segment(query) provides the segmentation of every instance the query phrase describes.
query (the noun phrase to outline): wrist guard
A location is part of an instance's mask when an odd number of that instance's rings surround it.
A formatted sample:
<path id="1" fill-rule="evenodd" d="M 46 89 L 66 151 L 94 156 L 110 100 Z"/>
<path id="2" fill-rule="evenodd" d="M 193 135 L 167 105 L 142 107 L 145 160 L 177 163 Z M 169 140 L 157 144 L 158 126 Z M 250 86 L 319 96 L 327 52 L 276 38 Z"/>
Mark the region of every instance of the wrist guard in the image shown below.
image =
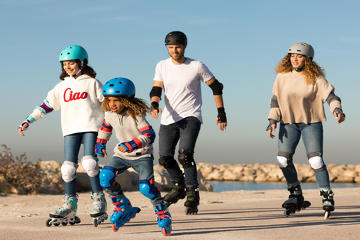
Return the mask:
<path id="1" fill-rule="evenodd" d="M 106 146 L 107 140 L 103 139 L 97 139 L 95 146 L 95 154 L 100 156 L 104 157 L 103 149 L 104 150 L 106 150 Z"/>
<path id="2" fill-rule="evenodd" d="M 225 107 L 220 107 L 222 108 L 217 108 L 218 112 L 218 114 L 217 118 L 219 123 L 226 122 L 227 122 L 226 114 L 224 108 Z"/>
<path id="3" fill-rule="evenodd" d="M 151 103 L 151 107 L 150 111 L 155 110 L 158 112 L 159 112 L 159 103 L 155 101 L 154 101 L 152 102 Z"/>
<path id="4" fill-rule="evenodd" d="M 126 152 L 130 153 L 137 149 L 138 149 L 138 145 L 136 144 L 134 140 L 132 140 L 128 142 L 124 142 L 117 145 L 120 146 L 121 146 L 125 148 L 126 150 Z"/>
<path id="5" fill-rule="evenodd" d="M 275 127 L 276 129 L 277 121 L 273 119 L 269 119 L 269 124 L 266 129 L 266 131 L 271 130 L 272 130 L 271 125 L 275 124 Z"/>

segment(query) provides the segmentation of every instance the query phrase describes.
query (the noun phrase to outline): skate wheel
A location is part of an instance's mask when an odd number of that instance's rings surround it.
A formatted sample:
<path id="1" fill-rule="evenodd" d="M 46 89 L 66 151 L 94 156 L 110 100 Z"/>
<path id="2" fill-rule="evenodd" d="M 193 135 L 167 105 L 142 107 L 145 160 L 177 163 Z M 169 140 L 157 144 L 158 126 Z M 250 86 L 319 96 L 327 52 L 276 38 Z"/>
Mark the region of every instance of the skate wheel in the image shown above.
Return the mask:
<path id="1" fill-rule="evenodd" d="M 72 221 L 69 222 L 70 225 L 74 225 L 76 223 Z"/>
<path id="2" fill-rule="evenodd" d="M 80 223 L 81 221 L 79 217 L 75 216 L 75 223 Z"/>
<path id="3" fill-rule="evenodd" d="M 97 227 L 98 226 L 98 222 L 97 219 L 94 219 L 93 222 L 94 227 Z"/>
<path id="4" fill-rule="evenodd" d="M 56 222 L 52 224 L 57 227 L 58 226 L 61 224 L 59 222 Z"/>
<path id="5" fill-rule="evenodd" d="M 167 233 L 165 228 L 162 228 L 162 234 L 165 236 L 170 236 L 171 234 L 170 230 L 169 233 L 168 231 Z"/>
<path id="6" fill-rule="evenodd" d="M 327 220 L 330 216 L 331 215 L 330 211 L 325 211 L 324 220 Z"/>
<path id="7" fill-rule="evenodd" d="M 49 227 L 52 225 L 51 220 L 52 219 L 48 219 L 46 222 L 46 226 Z"/>
<path id="8" fill-rule="evenodd" d="M 118 230 L 118 228 L 117 230 L 115 224 L 112 225 L 112 230 L 115 232 L 119 231 Z"/>
<path id="9" fill-rule="evenodd" d="M 311 203 L 308 201 L 304 201 L 302 208 L 303 209 L 305 209 L 311 206 Z"/>
<path id="10" fill-rule="evenodd" d="M 292 214 L 296 213 L 295 212 L 295 210 L 291 209 L 287 209 L 284 211 L 284 215 L 288 217 Z"/>
<path id="11" fill-rule="evenodd" d="M 188 215 L 197 215 L 198 211 L 196 208 L 196 210 L 194 209 L 186 208 L 185 212 L 187 216 Z"/>
<path id="12" fill-rule="evenodd" d="M 66 221 L 65 221 L 61 223 L 64 227 L 65 226 L 69 223 Z"/>

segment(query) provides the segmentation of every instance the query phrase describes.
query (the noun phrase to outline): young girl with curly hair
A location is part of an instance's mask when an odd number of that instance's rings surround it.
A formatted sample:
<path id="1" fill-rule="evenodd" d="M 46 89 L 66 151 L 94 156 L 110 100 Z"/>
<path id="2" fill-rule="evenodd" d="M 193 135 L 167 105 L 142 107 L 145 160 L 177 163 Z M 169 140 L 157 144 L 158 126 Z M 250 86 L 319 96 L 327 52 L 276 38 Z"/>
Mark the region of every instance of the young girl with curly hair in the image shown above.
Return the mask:
<path id="1" fill-rule="evenodd" d="M 273 133 L 278 122 L 280 122 L 278 141 L 278 149 L 277 160 L 286 180 L 290 194 L 288 199 L 281 205 L 285 210 L 286 215 L 290 214 L 310 206 L 310 202 L 304 200 L 302 192 L 295 167 L 293 163 L 293 156 L 301 136 L 302 137 L 309 162 L 314 172 L 319 186 L 326 218 L 330 215 L 328 214 L 335 209 L 334 204 L 333 192 L 330 187 L 329 175 L 323 159 L 323 129 L 322 122 L 326 120 L 323 103 L 327 102 L 330 106 L 330 110 L 339 124 L 345 120 L 345 115 L 342 110 L 340 98 L 335 95 L 333 86 L 325 79 L 325 75 L 322 69 L 313 60 L 314 54 L 314 50 L 312 46 L 306 43 L 296 43 L 289 48 L 288 53 L 280 62 L 276 68 L 277 76 L 273 85 L 271 104 L 270 112 L 268 116 L 269 124 L 267 130 L 269 137 L 274 138 Z"/>
<path id="2" fill-rule="evenodd" d="M 110 137 L 114 128 L 118 142 L 114 149 L 114 154 L 109 164 L 103 168 L 100 174 L 100 184 L 110 196 L 112 202 L 114 206 L 114 211 L 110 219 L 113 224 L 112 228 L 115 232 L 138 213 L 140 209 L 136 207 L 132 207 L 130 202 L 124 194 L 119 183 L 115 181 L 116 176 L 131 167 L 139 174 L 139 189 L 142 194 L 151 200 L 157 216 L 158 225 L 165 236 L 171 234 L 171 216 L 158 190 L 155 185 L 153 170 L 153 149 L 152 144 L 155 138 L 155 133 L 150 125 L 145 118 L 146 113 L 150 109 L 143 100 L 135 97 L 135 86 L 131 80 L 124 78 L 114 78 L 105 83 L 102 93 L 106 97 L 101 107 L 105 112 L 105 118 L 98 134 L 95 153 L 100 156 L 107 156 L 106 149 L 106 144 Z"/>

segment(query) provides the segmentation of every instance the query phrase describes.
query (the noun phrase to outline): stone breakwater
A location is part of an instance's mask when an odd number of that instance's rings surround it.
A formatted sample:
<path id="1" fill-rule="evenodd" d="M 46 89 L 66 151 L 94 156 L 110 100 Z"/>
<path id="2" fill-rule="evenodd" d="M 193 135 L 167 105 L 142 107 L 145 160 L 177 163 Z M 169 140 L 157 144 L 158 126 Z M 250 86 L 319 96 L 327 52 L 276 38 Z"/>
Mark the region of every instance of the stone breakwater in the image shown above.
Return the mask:
<path id="1" fill-rule="evenodd" d="M 277 164 L 218 164 L 198 163 L 197 165 L 199 170 L 206 181 L 230 181 L 253 182 L 285 182 L 285 179 L 280 168 Z M 329 172 L 330 181 L 333 183 L 360 183 L 360 165 L 344 165 L 328 164 L 327 168 Z M 295 164 L 298 173 L 298 177 L 301 182 L 312 183 L 317 182 L 313 171 L 309 164 Z"/>
<path id="2" fill-rule="evenodd" d="M 64 193 L 64 183 L 61 176 L 61 164 L 55 161 L 39 161 L 40 175 L 39 173 L 40 182 L 39 186 L 34 187 L 35 191 L 32 193 L 56 194 L 60 194 Z M 133 169 L 129 169 L 116 177 L 116 181 L 121 184 L 123 191 L 138 191 L 139 187 L 139 178 L 137 173 Z M 155 164 L 154 169 L 155 185 L 162 191 L 169 191 L 171 186 L 169 176 L 166 170 L 162 167 Z M 22 184 L 13 185 L 6 181 L 5 177 L 0 173 L 0 193 L 25 194 L 24 187 Z M 77 191 L 82 192 L 87 191 L 91 191 L 91 186 L 87 175 L 80 163 L 77 172 Z M 199 189 L 202 191 L 212 191 L 212 186 L 206 182 L 199 169 L 198 174 Z M 27 176 L 31 178 L 32 176 Z"/>
<path id="3" fill-rule="evenodd" d="M 199 187 L 201 191 L 212 191 L 212 187 L 207 181 L 230 181 L 253 182 L 285 182 L 282 172 L 277 164 L 219 164 L 197 163 Z M 41 183 L 33 193 L 60 194 L 64 193 L 64 184 L 61 175 L 61 164 L 55 161 L 43 161 L 39 163 Z M 330 181 L 334 183 L 360 183 L 360 165 L 343 165 L 329 164 L 327 167 L 329 171 Z M 130 169 L 117 176 L 116 181 L 120 183 L 124 191 L 138 191 L 138 175 L 134 170 Z M 164 168 L 158 165 L 154 165 L 154 169 L 155 185 L 162 191 L 169 191 L 171 186 L 169 176 Z M 312 183 L 317 182 L 314 173 L 309 164 L 294 164 L 297 169 L 299 181 Z M 77 173 L 77 190 L 80 192 L 87 191 L 91 191 L 91 187 L 88 176 L 80 164 Z M 9 184 L 0 172 L 0 193 L 5 193 L 24 194 L 22 186 L 16 186 Z"/>

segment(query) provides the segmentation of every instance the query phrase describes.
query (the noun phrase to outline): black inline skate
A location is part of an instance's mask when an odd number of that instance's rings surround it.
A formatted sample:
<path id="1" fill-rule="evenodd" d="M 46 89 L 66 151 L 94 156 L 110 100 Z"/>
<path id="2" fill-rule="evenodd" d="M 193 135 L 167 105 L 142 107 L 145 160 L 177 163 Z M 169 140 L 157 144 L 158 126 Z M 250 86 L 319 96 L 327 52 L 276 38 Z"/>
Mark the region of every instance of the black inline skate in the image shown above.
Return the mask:
<path id="1" fill-rule="evenodd" d="M 169 207 L 170 205 L 175 203 L 180 199 L 184 199 L 186 195 L 185 189 L 184 178 L 183 177 L 173 180 L 172 181 L 173 186 L 171 190 L 164 196 L 164 200 L 165 204 Z"/>
<path id="2" fill-rule="evenodd" d="M 291 214 L 295 214 L 296 211 L 299 211 L 306 208 L 310 206 L 312 204 L 308 201 L 305 201 L 303 195 L 302 196 L 302 191 L 300 185 L 296 186 L 289 186 L 288 189 L 289 193 L 290 191 L 289 199 L 285 201 L 282 205 L 283 208 L 285 208 L 284 214 L 287 216 L 289 216 Z"/>
<path id="3" fill-rule="evenodd" d="M 184 205 L 186 208 L 185 213 L 188 215 L 196 215 L 198 212 L 198 207 L 200 199 L 199 193 L 199 189 L 197 187 L 191 186 L 186 186 L 186 195 L 187 199 L 184 204 Z"/>

